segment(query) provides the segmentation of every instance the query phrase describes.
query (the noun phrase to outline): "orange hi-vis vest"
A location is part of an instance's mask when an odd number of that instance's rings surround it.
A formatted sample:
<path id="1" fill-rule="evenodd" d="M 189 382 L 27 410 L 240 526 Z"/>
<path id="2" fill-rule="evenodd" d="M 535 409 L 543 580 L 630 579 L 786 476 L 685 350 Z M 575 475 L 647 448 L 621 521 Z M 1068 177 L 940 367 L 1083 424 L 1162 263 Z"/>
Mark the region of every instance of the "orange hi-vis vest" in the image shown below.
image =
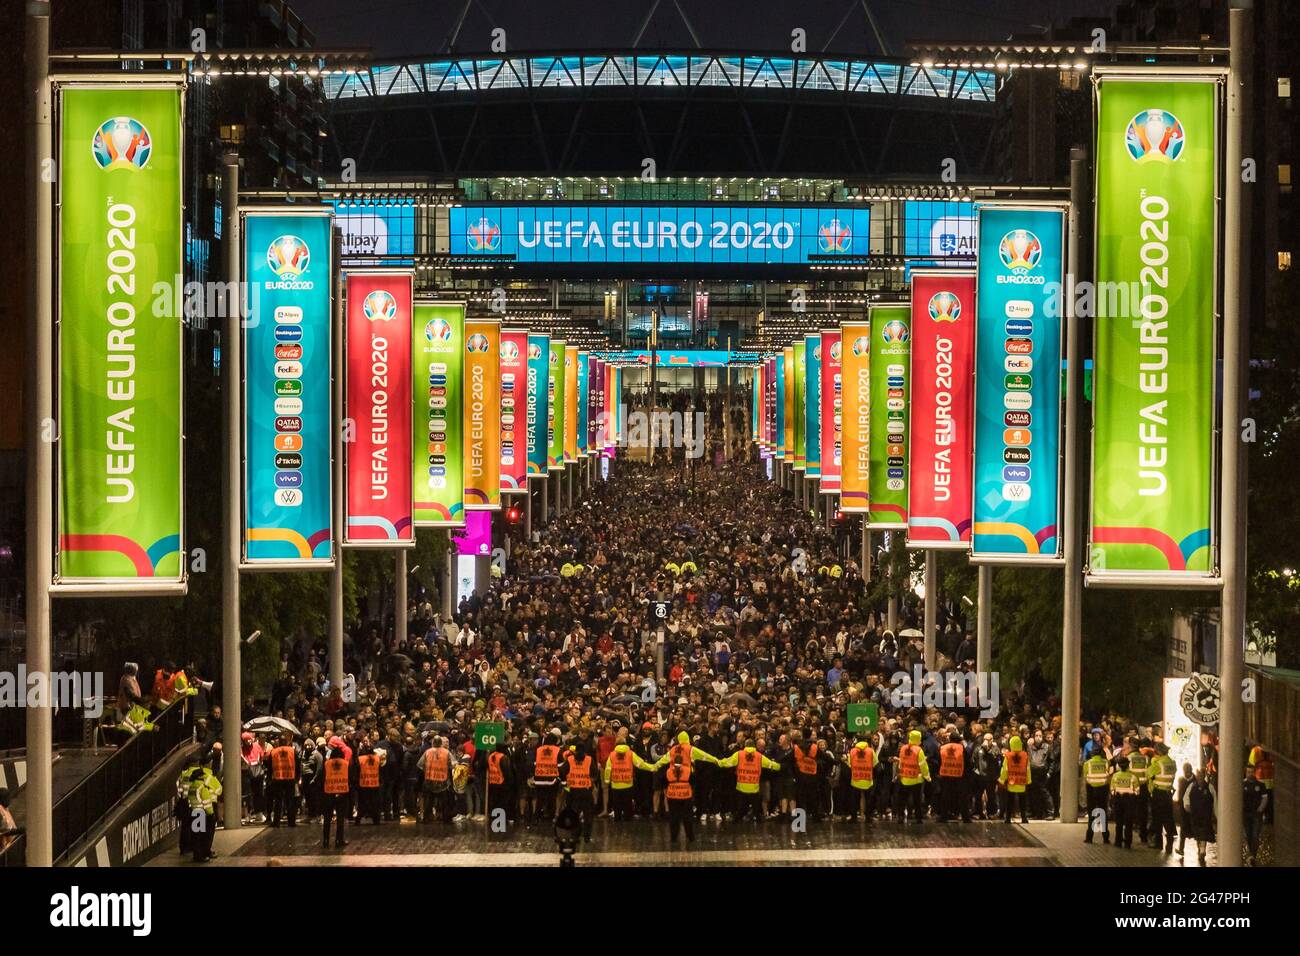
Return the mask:
<path id="1" fill-rule="evenodd" d="M 535 758 L 534 771 L 534 778 L 551 779 L 558 777 L 558 761 L 560 750 L 559 746 L 549 745 L 543 745 L 538 747 Z"/>
<path id="2" fill-rule="evenodd" d="M 1028 782 L 1028 774 L 1029 756 L 1026 751 L 1007 751 L 1004 756 L 1007 763 L 1007 786 L 1026 786 Z"/>
<path id="3" fill-rule="evenodd" d="M 958 778 L 964 775 L 964 747 L 959 743 L 950 743 L 940 746 L 940 777 Z"/>
<path id="4" fill-rule="evenodd" d="M 569 770 L 566 780 L 567 786 L 571 789 L 578 789 L 589 790 L 592 785 L 591 774 L 592 756 L 586 755 L 580 762 L 570 753 L 567 757 Z"/>
<path id="5" fill-rule="evenodd" d="M 291 746 L 283 745 L 271 750 L 272 776 L 275 781 L 289 781 L 295 778 L 294 750 Z"/>
<path id="6" fill-rule="evenodd" d="M 492 785 L 503 785 L 505 781 L 504 775 L 501 769 L 501 764 L 505 754 L 494 752 L 488 756 L 487 760 L 488 768 L 488 783 Z"/>
<path id="7" fill-rule="evenodd" d="M 853 747 L 850 751 L 850 760 L 851 782 L 872 781 L 874 773 L 874 754 L 870 748 Z"/>
<path id="8" fill-rule="evenodd" d="M 760 780 L 762 767 L 762 755 L 755 751 L 743 750 L 739 753 L 736 770 L 737 784 L 758 784 Z"/>
<path id="9" fill-rule="evenodd" d="M 379 775 L 380 759 L 378 755 L 372 754 L 358 756 L 359 772 L 359 787 L 366 789 L 377 789 L 380 785 Z"/>
<path id="10" fill-rule="evenodd" d="M 686 800 L 692 798 L 693 790 L 690 782 L 691 766 L 690 761 L 683 761 L 669 765 L 667 772 L 667 778 L 666 797 L 671 800 Z"/>
<path id="11" fill-rule="evenodd" d="M 342 757 L 325 760 L 325 775 L 324 792 L 328 795 L 340 795 L 348 793 L 349 789 L 348 774 L 348 761 Z"/>
<path id="12" fill-rule="evenodd" d="M 632 784 L 634 776 L 634 768 L 631 750 L 620 752 L 616 750 L 610 754 L 611 770 L 610 775 L 611 783 L 617 783 Z"/>
<path id="13" fill-rule="evenodd" d="M 669 751 L 670 759 L 675 760 L 679 753 L 683 761 L 688 764 L 692 763 L 692 748 L 690 744 L 673 744 Z"/>
<path id="14" fill-rule="evenodd" d="M 817 745 L 813 743 L 806 754 L 798 745 L 793 748 L 797 768 L 801 774 L 809 776 L 816 776 L 818 770 L 816 758 L 817 752 Z"/>
<path id="15" fill-rule="evenodd" d="M 424 756 L 425 761 L 424 780 L 430 782 L 446 782 L 450 775 L 450 754 L 447 749 L 439 747 L 427 750 Z"/>
<path id="16" fill-rule="evenodd" d="M 916 779 L 920 777 L 920 764 L 919 759 L 921 748 L 915 745 L 907 744 L 900 747 L 899 754 L 899 778 Z"/>

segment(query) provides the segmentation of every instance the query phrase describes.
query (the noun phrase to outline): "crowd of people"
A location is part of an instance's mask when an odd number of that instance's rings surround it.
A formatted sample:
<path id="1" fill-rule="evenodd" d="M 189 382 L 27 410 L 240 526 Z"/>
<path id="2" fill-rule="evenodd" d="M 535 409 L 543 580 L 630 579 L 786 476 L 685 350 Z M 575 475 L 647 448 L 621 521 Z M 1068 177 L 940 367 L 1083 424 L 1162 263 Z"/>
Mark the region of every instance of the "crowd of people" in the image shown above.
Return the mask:
<path id="1" fill-rule="evenodd" d="M 328 681 L 323 642 L 288 649 L 267 710 L 298 732 L 245 735 L 240 760 L 248 819 L 292 826 L 302 817 L 322 824 L 324 845 L 346 843 L 343 819 L 376 824 L 408 816 L 433 825 L 489 815 L 506 826 L 548 824 L 560 806 L 574 808 L 590 841 L 593 817 L 671 819 L 673 841 L 700 821 L 783 821 L 806 827 L 831 818 L 897 821 L 1054 818 L 1062 759 L 1082 761 L 1093 832 L 1128 847 L 1135 829 L 1141 842 L 1170 847 L 1174 802 L 1203 859 L 1214 826 L 1205 773 L 1179 781 L 1156 729 L 1102 714 L 1091 734 L 1062 734 L 1056 701 L 1004 686 L 998 713 L 985 717 L 974 697 L 951 707 L 924 707 L 898 695 L 897 677 L 922 662 L 922 642 L 890 633 L 878 608 L 868 607 L 858 568 L 844 544 L 747 462 L 650 467 L 620 460 L 617 481 L 600 482 L 526 541 L 514 540 L 505 573 L 443 620 L 426 601 L 413 601 L 404 644 L 374 628 L 347 648 L 346 668 L 357 677 L 355 700 Z M 944 632 L 942 668 L 973 668 L 974 645 L 959 627 Z M 875 703 L 879 721 L 867 733 L 850 733 L 846 709 L 860 703 Z M 490 748 L 475 747 L 475 726 L 484 722 L 502 723 L 505 735 Z"/>

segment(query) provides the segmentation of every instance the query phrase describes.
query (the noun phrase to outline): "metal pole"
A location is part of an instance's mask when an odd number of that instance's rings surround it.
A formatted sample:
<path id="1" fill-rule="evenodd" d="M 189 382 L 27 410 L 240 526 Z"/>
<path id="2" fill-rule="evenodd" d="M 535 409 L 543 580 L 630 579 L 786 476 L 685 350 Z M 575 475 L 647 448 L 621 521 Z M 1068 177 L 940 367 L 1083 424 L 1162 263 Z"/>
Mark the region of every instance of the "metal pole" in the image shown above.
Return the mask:
<path id="1" fill-rule="evenodd" d="M 925 551 L 924 580 L 925 585 L 924 610 L 924 656 L 927 669 L 935 669 L 937 665 L 937 613 L 938 593 L 937 570 L 937 551 L 929 549 Z"/>
<path id="2" fill-rule="evenodd" d="M 408 620 L 407 616 L 408 594 L 407 550 L 399 548 L 396 552 L 395 571 L 395 621 L 394 636 L 399 646 L 408 639 Z"/>
<path id="3" fill-rule="evenodd" d="M 1220 533 L 1220 558 L 1222 581 L 1220 643 L 1221 706 L 1219 732 L 1218 787 L 1218 864 L 1223 867 L 1238 867 L 1242 864 L 1244 733 L 1242 689 L 1245 618 L 1245 523 L 1240 428 L 1246 355 L 1242 347 L 1241 262 L 1243 235 L 1241 217 L 1242 196 L 1240 171 L 1243 154 L 1242 97 L 1249 70 L 1250 42 L 1249 0 L 1236 0 L 1229 12 L 1230 44 L 1230 70 L 1227 88 L 1224 209 L 1223 354 L 1223 398 Z"/>
<path id="4" fill-rule="evenodd" d="M 237 291 L 228 321 L 221 362 L 225 403 L 226 458 L 225 465 L 225 546 L 223 552 L 222 650 L 223 760 L 223 824 L 228 831 L 240 828 L 242 821 L 242 784 L 240 762 L 240 738 L 242 726 L 241 622 L 240 617 L 240 566 L 242 546 L 241 476 L 242 464 L 241 433 L 242 347 L 242 323 L 245 304 L 243 291 Z M 233 150 L 223 156 L 223 197 L 224 221 L 223 244 L 226 277 L 233 289 L 240 290 L 241 270 L 242 221 L 239 212 L 239 158 Z"/>
<path id="5" fill-rule="evenodd" d="M 331 319 L 332 335 L 334 346 L 332 383 L 334 408 L 333 487 L 334 562 L 329 577 L 329 677 L 331 688 L 342 687 L 344 676 L 343 643 L 343 592 L 344 554 L 343 550 L 345 481 L 343 464 L 342 422 L 344 417 L 343 376 L 342 270 L 337 268 L 341 252 L 341 240 L 335 232 L 334 247 L 334 259 L 336 271 Z"/>
<path id="6" fill-rule="evenodd" d="M 890 532 L 886 532 L 887 569 L 888 593 L 887 616 L 887 629 L 897 637 L 899 604 L 894 571 L 895 569 L 893 542 L 893 536 Z"/>
<path id="7" fill-rule="evenodd" d="M 873 558 L 871 536 L 865 514 L 862 523 L 862 546 L 861 573 L 864 584 L 869 584 L 872 574 L 872 562 Z"/>
<path id="8" fill-rule="evenodd" d="M 1061 698 L 1062 715 L 1061 726 L 1060 823 L 1075 824 L 1078 813 L 1079 766 L 1076 753 L 1080 710 L 1081 635 L 1082 627 L 1082 544 L 1079 532 L 1079 455 L 1082 439 L 1079 430 L 1079 414 L 1082 395 L 1082 352 L 1079 320 L 1075 313 L 1074 294 L 1066 294 L 1064 304 L 1067 376 L 1066 383 L 1063 526 L 1062 530 L 1064 551 Z M 1086 151 L 1079 146 L 1070 151 L 1070 189 L 1071 201 L 1068 217 L 1067 269 L 1073 283 L 1079 280 L 1082 243 L 1083 205 L 1086 201 Z"/>
<path id="9" fill-rule="evenodd" d="M 549 509 L 549 474 L 544 474 L 540 483 L 541 497 L 541 523 L 543 526 L 548 522 Z"/>
<path id="10" fill-rule="evenodd" d="M 452 539 L 454 529 L 447 529 L 447 545 L 445 559 L 445 576 L 446 584 L 443 597 L 443 612 L 444 624 L 452 619 L 456 608 L 455 596 L 457 584 L 456 579 L 456 561 L 454 541 Z"/>
<path id="11" fill-rule="evenodd" d="M 25 422 L 26 468 L 26 576 L 25 583 L 26 664 L 29 674 L 51 675 L 50 589 L 53 573 L 53 354 L 53 182 L 45 176 L 46 162 L 53 159 L 51 89 L 48 78 L 49 2 L 27 3 L 26 63 L 27 129 L 29 148 L 27 176 L 30 197 L 28 243 L 31 264 L 27 292 L 27 404 Z M 25 791 L 27 866 L 53 866 L 52 812 L 53 718 L 50 695 L 31 708 L 25 714 L 28 777 Z"/>
<path id="12" fill-rule="evenodd" d="M 530 479 L 525 478 L 525 485 L 526 492 L 525 499 L 525 541 L 530 545 L 532 540 L 531 536 L 532 528 L 532 506 L 534 491 L 533 484 Z"/>
<path id="13" fill-rule="evenodd" d="M 991 626 L 992 582 L 993 566 L 981 563 L 978 567 L 976 654 L 976 668 L 979 675 L 989 673 L 991 664 Z"/>

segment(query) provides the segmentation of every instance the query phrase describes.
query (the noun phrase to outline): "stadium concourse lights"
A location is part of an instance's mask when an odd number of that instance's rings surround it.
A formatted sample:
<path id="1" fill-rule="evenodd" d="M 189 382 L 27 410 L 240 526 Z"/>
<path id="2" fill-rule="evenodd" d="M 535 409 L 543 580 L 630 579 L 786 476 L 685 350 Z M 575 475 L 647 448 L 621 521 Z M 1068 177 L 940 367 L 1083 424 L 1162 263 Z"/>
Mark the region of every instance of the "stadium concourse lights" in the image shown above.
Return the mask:
<path id="1" fill-rule="evenodd" d="M 911 67 L 923 69 L 978 69 L 1004 72 L 1015 69 L 1031 68 L 1081 72 L 1089 70 L 1094 51 L 1083 45 L 1047 44 L 941 45 L 911 46 Z"/>

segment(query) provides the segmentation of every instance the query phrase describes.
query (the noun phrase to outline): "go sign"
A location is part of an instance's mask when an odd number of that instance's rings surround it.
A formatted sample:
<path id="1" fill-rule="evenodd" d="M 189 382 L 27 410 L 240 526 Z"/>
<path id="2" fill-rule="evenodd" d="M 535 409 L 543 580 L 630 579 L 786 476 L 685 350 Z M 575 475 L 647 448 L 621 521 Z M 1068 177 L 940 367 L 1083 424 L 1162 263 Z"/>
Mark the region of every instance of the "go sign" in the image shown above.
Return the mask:
<path id="1" fill-rule="evenodd" d="M 876 731 L 878 720 L 878 705 L 874 703 L 862 703 L 860 704 L 849 704 L 847 708 L 847 724 L 849 733 L 856 734 L 870 734 Z"/>
<path id="2" fill-rule="evenodd" d="M 480 722 L 475 724 L 474 733 L 474 744 L 476 749 L 490 752 L 495 750 L 497 744 L 503 742 L 505 737 L 505 723 Z"/>

